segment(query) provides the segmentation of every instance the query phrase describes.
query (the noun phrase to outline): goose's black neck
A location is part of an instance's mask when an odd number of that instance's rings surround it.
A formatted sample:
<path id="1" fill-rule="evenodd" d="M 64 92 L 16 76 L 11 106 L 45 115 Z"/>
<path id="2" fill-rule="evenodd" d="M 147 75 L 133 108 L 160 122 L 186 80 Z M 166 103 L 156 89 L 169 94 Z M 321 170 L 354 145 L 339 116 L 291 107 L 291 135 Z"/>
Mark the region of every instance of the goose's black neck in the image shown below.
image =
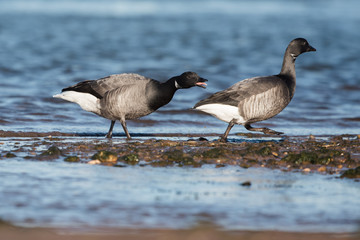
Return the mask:
<path id="1" fill-rule="evenodd" d="M 178 88 L 177 85 L 178 85 L 176 81 L 178 79 L 175 77 L 173 77 L 171 78 L 165 82 L 164 82 L 160 84 L 163 89 L 167 89 L 169 91 L 173 91 L 173 95 L 175 93 Z"/>
<path id="2" fill-rule="evenodd" d="M 149 83 L 147 87 L 146 94 L 149 101 L 149 107 L 154 111 L 163 106 L 169 103 L 172 99 L 177 89 L 175 84 L 176 78 L 172 78 L 167 81 L 162 83 L 155 81 Z"/>
<path id="3" fill-rule="evenodd" d="M 290 98 L 292 98 L 294 94 L 296 85 L 296 80 L 295 63 L 296 57 L 294 54 L 290 53 L 289 49 L 287 49 L 284 55 L 281 71 L 279 75 L 278 76 L 285 81 L 289 89 L 290 93 Z"/>
<path id="4" fill-rule="evenodd" d="M 287 49 L 284 55 L 281 72 L 280 71 L 280 75 L 284 75 L 288 77 L 289 78 L 296 78 L 295 67 L 295 61 L 297 56 L 293 55 L 295 54 L 290 53 L 289 49 Z"/>

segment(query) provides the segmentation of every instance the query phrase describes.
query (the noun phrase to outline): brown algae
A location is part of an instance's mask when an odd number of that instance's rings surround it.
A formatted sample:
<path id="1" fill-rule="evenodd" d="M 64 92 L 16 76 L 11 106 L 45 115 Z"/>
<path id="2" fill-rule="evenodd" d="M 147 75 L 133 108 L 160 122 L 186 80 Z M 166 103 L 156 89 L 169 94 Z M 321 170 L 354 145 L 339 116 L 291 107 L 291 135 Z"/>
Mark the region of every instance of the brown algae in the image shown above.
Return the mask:
<path id="1" fill-rule="evenodd" d="M 282 141 L 260 140 L 256 138 L 243 139 L 245 141 L 222 143 L 217 141 L 183 140 L 159 140 L 149 139 L 141 141 L 117 142 L 100 139 L 89 140 L 81 138 L 69 142 L 68 137 L 60 138 L 34 138 L 30 140 L 17 139 L 13 146 L 0 153 L 3 159 L 13 157 L 37 160 L 51 160 L 62 159 L 67 162 L 74 162 L 122 166 L 139 164 L 160 167 L 178 166 L 183 167 L 199 167 L 205 164 L 214 164 L 218 167 L 223 167 L 229 165 L 237 165 L 243 168 L 256 167 L 264 167 L 289 171 L 294 170 L 319 172 L 325 174 L 341 174 L 347 170 L 359 168 L 360 158 L 360 141 L 357 136 L 341 135 L 340 136 L 320 137 L 313 136 L 309 137 L 286 137 Z M 47 147 L 46 151 L 38 151 L 37 149 Z"/>

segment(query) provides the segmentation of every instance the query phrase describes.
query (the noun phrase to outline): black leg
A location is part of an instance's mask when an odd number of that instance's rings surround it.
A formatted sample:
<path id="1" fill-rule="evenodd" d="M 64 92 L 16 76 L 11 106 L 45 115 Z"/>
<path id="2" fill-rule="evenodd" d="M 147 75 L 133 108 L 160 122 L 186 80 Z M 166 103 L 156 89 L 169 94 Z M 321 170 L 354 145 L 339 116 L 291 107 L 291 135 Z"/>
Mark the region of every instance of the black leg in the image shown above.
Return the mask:
<path id="1" fill-rule="evenodd" d="M 120 122 L 122 126 L 127 137 L 127 140 L 130 140 L 131 138 L 131 137 L 127 129 L 126 125 L 126 121 L 124 120 L 120 120 Z"/>
<path id="2" fill-rule="evenodd" d="M 247 130 L 252 131 L 263 132 L 265 134 L 273 134 L 278 135 L 283 134 L 283 132 L 279 132 L 272 130 L 268 128 L 253 128 L 250 124 L 246 124 L 244 125 Z"/>
<path id="3" fill-rule="evenodd" d="M 226 142 L 227 141 L 227 137 L 230 131 L 234 125 L 235 124 L 235 120 L 233 118 L 229 123 L 229 124 L 224 134 L 220 137 L 220 141 L 222 142 Z"/>
<path id="4" fill-rule="evenodd" d="M 115 121 L 112 120 L 111 123 L 110 128 L 106 136 L 106 138 L 112 138 L 112 133 L 115 122 Z"/>

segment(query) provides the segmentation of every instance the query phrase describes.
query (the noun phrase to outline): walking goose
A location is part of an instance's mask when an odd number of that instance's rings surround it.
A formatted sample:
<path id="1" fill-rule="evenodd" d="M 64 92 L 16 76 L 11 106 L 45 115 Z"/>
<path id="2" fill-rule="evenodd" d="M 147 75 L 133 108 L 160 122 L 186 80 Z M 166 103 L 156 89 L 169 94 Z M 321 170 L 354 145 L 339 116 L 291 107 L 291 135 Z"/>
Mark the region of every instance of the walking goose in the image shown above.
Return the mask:
<path id="1" fill-rule="evenodd" d="M 316 51 L 316 49 L 309 45 L 306 39 L 302 38 L 296 38 L 289 43 L 284 55 L 281 72 L 277 75 L 256 77 L 243 80 L 224 90 L 216 93 L 205 99 L 197 103 L 193 108 L 207 113 L 221 120 L 229 123 L 225 133 L 221 136 L 220 141 L 226 141 L 229 133 L 234 124 L 244 125 L 245 128 L 250 131 L 258 131 L 267 134 L 283 134 L 267 128 L 255 128 L 250 125 L 253 123 L 262 121 L 273 117 L 282 111 L 290 102 L 294 95 L 296 85 L 295 62 L 296 58 L 301 54 L 305 52 Z"/>
<path id="2" fill-rule="evenodd" d="M 132 139 L 126 127 L 126 120 L 136 119 L 147 115 L 155 111 L 159 108 L 169 103 L 178 89 L 184 89 L 196 86 L 206 88 L 206 79 L 199 77 L 195 72 L 184 72 L 183 74 L 171 78 L 163 83 L 137 74 L 131 73 L 118 74 L 95 80 L 89 80 L 81 82 L 69 87 L 62 89 L 62 93 L 52 96 L 76 103 L 85 111 L 92 112 L 107 119 L 111 120 L 111 125 L 106 137 L 111 138 L 114 125 L 116 120 L 119 120 L 128 139 Z"/>

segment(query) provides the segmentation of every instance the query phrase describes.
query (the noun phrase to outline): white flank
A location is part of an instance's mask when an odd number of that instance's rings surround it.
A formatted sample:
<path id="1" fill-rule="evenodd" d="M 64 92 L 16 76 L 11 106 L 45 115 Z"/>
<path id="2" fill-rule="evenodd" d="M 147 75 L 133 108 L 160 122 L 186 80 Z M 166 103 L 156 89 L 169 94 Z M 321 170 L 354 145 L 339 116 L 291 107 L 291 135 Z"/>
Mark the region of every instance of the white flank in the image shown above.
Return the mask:
<path id="1" fill-rule="evenodd" d="M 59 98 L 72 102 L 77 103 L 82 109 L 86 111 L 91 112 L 98 114 L 100 114 L 100 108 L 99 99 L 92 95 L 92 94 L 73 91 L 66 91 L 59 94 L 52 96 L 55 98 Z"/>
<path id="2" fill-rule="evenodd" d="M 229 105 L 219 104 L 206 104 L 200 106 L 194 109 L 199 110 L 208 113 L 221 120 L 226 122 L 230 122 L 232 119 L 236 119 L 236 123 L 241 124 L 245 122 L 242 116 L 240 116 L 239 112 L 237 107 Z"/>

